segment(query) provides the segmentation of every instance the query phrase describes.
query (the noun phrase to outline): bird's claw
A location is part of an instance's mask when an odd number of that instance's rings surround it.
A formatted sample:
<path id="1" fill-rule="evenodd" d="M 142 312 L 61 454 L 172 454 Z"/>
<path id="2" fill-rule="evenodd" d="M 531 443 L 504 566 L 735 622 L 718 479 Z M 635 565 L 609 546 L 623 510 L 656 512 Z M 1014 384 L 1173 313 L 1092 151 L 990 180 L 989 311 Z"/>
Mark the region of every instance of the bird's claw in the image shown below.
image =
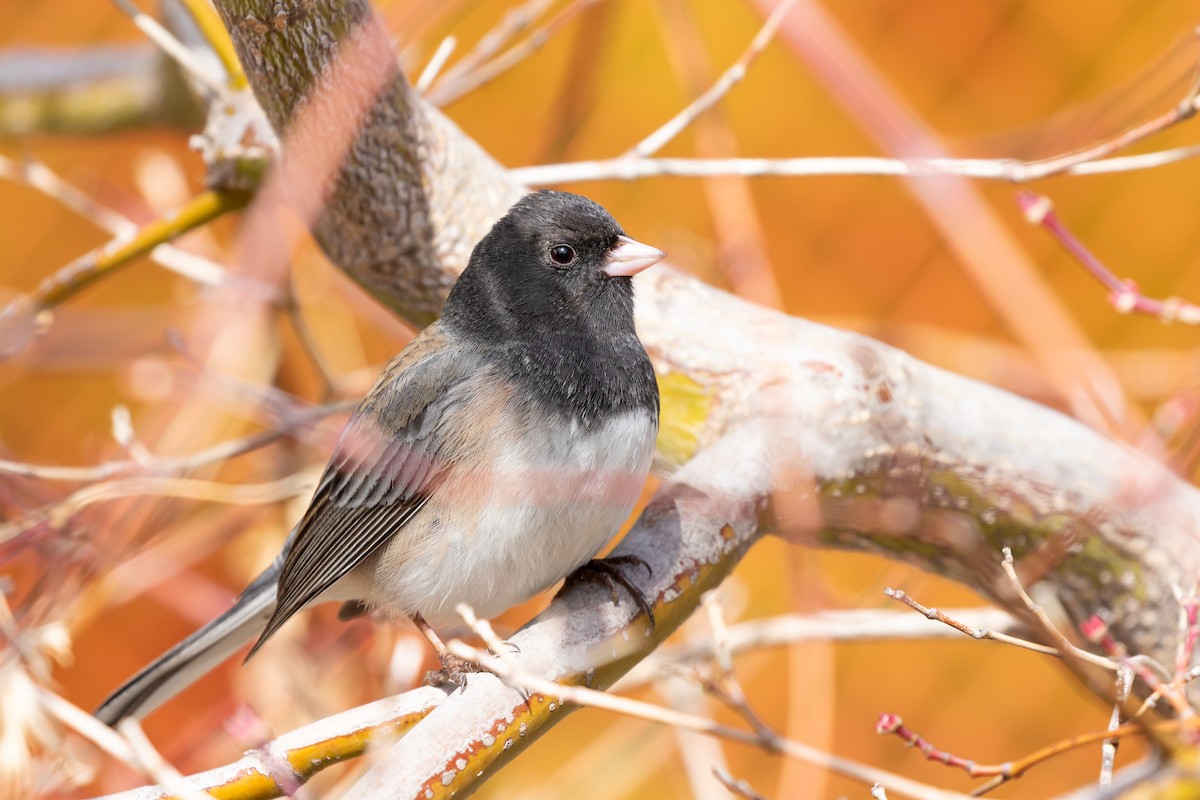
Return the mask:
<path id="1" fill-rule="evenodd" d="M 449 653 L 440 653 L 439 657 L 441 664 L 441 669 L 427 672 L 424 678 L 423 684 L 438 687 L 448 685 L 452 685 L 459 688 L 465 687 L 467 675 L 487 670 L 475 662 Z"/>
<path id="2" fill-rule="evenodd" d="M 651 630 L 655 624 L 653 606 L 637 586 L 618 569 L 617 565 L 626 564 L 644 567 L 649 575 L 653 573 L 650 567 L 642 558 L 632 555 L 625 555 L 601 559 L 593 559 L 588 561 L 568 577 L 564 586 L 570 586 L 582 582 L 604 583 L 610 590 L 613 604 L 619 603 L 617 584 L 625 588 L 641 611 L 645 613 Z"/>
<path id="3" fill-rule="evenodd" d="M 492 670 L 474 661 L 457 656 L 445 651 L 439 654 L 441 669 L 427 672 L 424 677 L 424 684 L 437 687 L 449 684 L 461 688 L 466 685 L 466 676 L 475 673 L 487 673 L 496 674 Z M 520 649 L 515 643 L 504 641 L 500 643 L 506 647 L 511 654 L 520 654 Z M 489 648 L 488 653 L 497 657 L 503 657 L 493 649 Z M 522 691 L 523 698 L 528 699 L 527 693 Z"/>

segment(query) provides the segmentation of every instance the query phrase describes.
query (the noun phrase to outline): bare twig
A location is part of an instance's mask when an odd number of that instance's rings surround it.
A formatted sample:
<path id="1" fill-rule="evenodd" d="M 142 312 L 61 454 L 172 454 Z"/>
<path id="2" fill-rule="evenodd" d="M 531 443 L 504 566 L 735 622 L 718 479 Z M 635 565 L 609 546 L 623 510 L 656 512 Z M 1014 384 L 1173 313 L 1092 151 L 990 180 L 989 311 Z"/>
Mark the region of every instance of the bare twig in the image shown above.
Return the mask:
<path id="1" fill-rule="evenodd" d="M 744 690 L 734 673 L 732 654 L 728 646 L 728 631 L 721 609 L 716 589 L 703 594 L 701 601 L 713 632 L 713 646 L 718 672 L 716 676 L 710 677 L 698 671 L 693 675 L 706 691 L 714 695 L 743 718 L 759 735 L 762 746 L 770 753 L 780 752 L 779 737 L 749 704 Z"/>
<path id="2" fill-rule="evenodd" d="M 1081 623 L 1080 629 L 1087 638 L 1101 647 L 1113 661 L 1130 670 L 1152 689 L 1152 693 L 1135 716 L 1139 716 L 1160 698 L 1165 697 L 1180 718 L 1185 719 L 1195 716 L 1196 712 L 1191 706 L 1182 690 L 1182 685 L 1175 685 L 1165 668 L 1152 659 L 1138 655 L 1131 656 L 1124 644 L 1113 637 L 1107 622 L 1099 613 Z"/>
<path id="3" fill-rule="evenodd" d="M 761 734 L 718 724 L 710 719 L 668 709 L 656 705 L 579 686 L 570 686 L 541 678 L 522 669 L 509 657 L 500 657 L 455 639 L 445 643 L 450 653 L 479 665 L 514 689 L 555 699 L 558 704 L 568 703 L 598 708 L 657 723 L 759 746 L 763 744 Z M 775 743 L 781 753 L 833 771 L 864 783 L 883 783 L 898 792 L 917 798 L 946 798 L 959 796 L 911 780 L 815 749 L 791 740 L 777 738 Z M 495 638 L 488 625 L 476 622 L 471 628 L 486 641 Z M 474 618 L 469 613 L 463 618 Z"/>
<path id="4" fill-rule="evenodd" d="M 219 17 L 208 0 L 178 0 L 185 6 L 205 40 L 217 56 L 227 75 L 230 88 L 243 90 L 247 85 L 247 80 L 230 38 Z"/>
<path id="5" fill-rule="evenodd" d="M 728 648 L 732 655 L 807 641 L 847 641 L 946 638 L 958 636 L 957 628 L 930 626 L 907 612 L 855 610 L 826 611 L 813 614 L 789 614 L 737 623 L 728 628 Z M 716 657 L 716 648 L 711 640 L 685 644 L 665 645 L 633 669 L 617 686 L 623 690 L 658 679 L 664 671 L 675 671 L 679 665 L 691 664 Z M 974 630 L 979 629 L 1001 632 L 1006 628 L 1012 632 L 1022 627 L 1012 616 L 1000 609 L 954 609 L 947 615 Z"/>
<path id="6" fill-rule="evenodd" d="M 0 545 L 41 524 L 47 524 L 56 529 L 65 525 L 70 518 L 86 507 L 95 503 L 129 497 L 155 496 L 239 505 L 264 504 L 302 495 L 312 490 L 319 473 L 319 467 L 313 467 L 277 480 L 256 484 L 229 484 L 203 480 L 174 477 L 144 476 L 113 480 L 85 487 L 56 503 L 31 511 L 19 518 L 0 525 Z"/>
<path id="7" fill-rule="evenodd" d="M 445 105 L 491 81 L 541 48 L 556 33 L 579 13 L 600 0 L 573 0 L 542 26 L 531 33 L 519 43 L 503 53 L 466 71 L 447 72 L 443 80 L 429 90 L 427 97 L 435 105 Z M 540 5 L 540 0 L 535 0 L 529 5 Z"/>
<path id="8" fill-rule="evenodd" d="M 27 157 L 18 162 L 0 155 L 0 177 L 29 186 L 54 199 L 120 239 L 131 239 L 137 235 L 138 226 L 123 215 L 95 201 L 65 181 L 41 162 Z M 227 272 L 223 266 L 205 258 L 164 243 L 150 250 L 150 256 L 155 262 L 180 275 L 201 284 L 214 285 L 225 279 Z"/>
<path id="9" fill-rule="evenodd" d="M 1063 223 L 1054 211 L 1052 202 L 1047 197 L 1029 192 L 1018 192 L 1017 202 L 1029 223 L 1044 227 L 1061 246 L 1109 291 L 1109 301 L 1118 312 L 1125 313 L 1140 313 L 1156 317 L 1164 323 L 1179 322 L 1191 325 L 1200 325 L 1200 306 L 1176 297 L 1160 300 L 1149 298 L 1142 294 L 1135 282 L 1129 279 L 1120 279 L 1089 251 L 1086 247 Z"/>
<path id="10" fill-rule="evenodd" d="M 421 73 L 413 88 L 417 93 L 424 94 L 437 76 L 454 50 L 457 42 L 456 38 L 452 36 L 447 36 L 442 41 Z"/>
<path id="11" fill-rule="evenodd" d="M 652 133 L 624 154 L 624 158 L 642 159 L 653 155 L 685 129 L 702 113 L 720 100 L 738 83 L 744 79 L 749 69 L 774 37 L 782 19 L 795 4 L 795 0 L 785 0 L 777 5 L 741 56 L 714 82 L 712 86 L 657 130 Z"/>
<path id="12" fill-rule="evenodd" d="M 767 800 L 767 798 L 756 791 L 747 781 L 735 778 L 722 768 L 713 768 L 712 773 L 723 786 L 732 793 L 746 800 Z"/>
<path id="13" fill-rule="evenodd" d="M 658 177 L 708 178 L 725 176 L 764 177 L 883 176 L 919 178 L 952 175 L 983 180 L 1023 183 L 1041 179 L 1055 173 L 1045 172 L 1038 161 L 1023 162 L 1015 159 L 931 158 L 903 159 L 865 156 L 830 157 L 767 158 L 656 158 L 632 159 L 627 157 L 512 168 L 514 178 L 530 185 L 550 186 L 568 183 L 608 180 L 630 181 Z M 1140 155 L 1080 162 L 1069 166 L 1057 165 L 1055 172 L 1071 175 L 1088 175 L 1141 170 L 1170 165 L 1200 156 L 1200 146 L 1190 146 Z"/>
<path id="14" fill-rule="evenodd" d="M 439 84 L 451 85 L 467 74 L 477 69 L 502 49 L 507 43 L 530 27 L 556 0 L 528 0 L 525 4 L 509 11 L 496 26 L 481 38 L 474 47 L 456 64 L 442 75 Z"/>
<path id="15" fill-rule="evenodd" d="M 77 259 L 43 281 L 34 292 L 33 300 L 39 309 L 50 309 L 60 304 L 97 281 L 128 265 L 136 258 L 228 212 L 236 210 L 245 205 L 249 198 L 246 193 L 206 190 L 166 216 L 140 228 L 133 235 L 120 235 L 108 243 Z"/>
<path id="16" fill-rule="evenodd" d="M 1115 689 L 1116 701 L 1113 706 L 1108 727 L 1110 732 L 1120 728 L 1122 721 L 1122 708 L 1127 701 L 1133 680 L 1133 673 L 1130 669 L 1123 667 L 1118 670 Z M 1120 740 L 1116 737 L 1110 737 L 1103 740 L 1101 752 L 1101 767 L 1099 781 L 1099 785 L 1103 787 L 1111 784 L 1116 755 Z"/>
<path id="17" fill-rule="evenodd" d="M 1101 668 L 1115 672 L 1121 665 L 1116 661 L 1096 655 L 1075 645 L 1059 630 L 1042 607 L 1028 595 L 1015 570 L 1014 561 L 1011 549 L 1005 546 L 1001 565 L 1012 587 L 1025 607 L 1035 616 L 1042 625 L 1045 633 L 1056 641 L 1056 650 L 1060 656 L 1065 653 L 1076 659 Z"/>
<path id="18" fill-rule="evenodd" d="M 929 619 L 938 621 L 975 639 L 989 639 L 1047 655 L 1060 656 L 1059 651 L 1054 648 L 1025 640 L 997 631 L 971 626 L 935 608 L 926 607 L 901 590 L 885 588 L 884 595 L 903 603 Z"/>
<path id="19" fill-rule="evenodd" d="M 983 795 L 1004 783 L 1020 778 L 1033 767 L 1046 762 L 1069 750 L 1126 736 L 1147 734 L 1147 727 L 1137 724 L 1128 724 L 1069 738 L 1037 750 L 1021 758 L 997 764 L 982 764 L 940 749 L 906 726 L 897 714 L 881 714 L 876 726 L 876 733 L 898 736 L 907 746 L 917 749 L 926 759 L 962 770 L 972 777 L 992 777 L 991 781 L 980 785 L 971 794 L 975 796 Z M 1158 730 L 1183 729 L 1196 726 L 1194 722 L 1174 720 L 1156 724 Z"/>
<path id="20" fill-rule="evenodd" d="M 712 590 L 702 595 L 701 602 L 706 614 L 712 633 L 712 642 L 714 658 L 723 676 L 731 675 L 733 671 L 732 654 L 728 642 L 728 627 L 725 622 L 720 606 L 719 590 Z"/>
<path id="21" fill-rule="evenodd" d="M 328 766 L 362 755 L 371 747 L 386 743 L 414 726 L 445 699 L 447 693 L 432 687 L 421 687 L 397 696 L 381 700 L 326 718 L 285 734 L 247 753 L 237 762 L 188 778 L 188 783 L 224 797 L 277 796 L 286 793 L 277 776 L 285 774 L 301 784 Z M 112 796 L 111 800 L 145 800 L 162 797 L 161 791 L 141 789 Z"/>
<path id="22" fill-rule="evenodd" d="M 76 482 L 86 482 L 103 480 L 127 473 L 141 471 L 160 476 L 177 475 L 229 459 L 271 444 L 332 414 L 351 410 L 358 403 L 357 399 L 313 407 L 296 415 L 292 424 L 281 426 L 277 429 L 229 440 L 189 455 L 172 457 L 157 457 L 150 463 L 144 465 L 132 459 L 108 461 L 94 466 L 65 466 L 43 465 L 0 459 L 0 472 L 45 480 Z"/>
<path id="23" fill-rule="evenodd" d="M 91 715 L 47 688 L 38 685 L 37 690 L 39 703 L 53 717 L 65 726 L 75 731 L 111 757 L 136 769 L 138 764 L 137 755 L 126 739 Z"/>
<path id="24" fill-rule="evenodd" d="M 783 308 L 782 298 L 765 242 L 766 236 L 749 180 L 738 176 L 704 179 L 703 186 L 717 242 L 717 258 L 729 280 L 731 289 L 740 296 L 766 307 Z M 665 0 L 658 4 L 662 11 L 661 27 L 667 33 L 668 52 L 684 84 L 698 97 L 711 95 L 713 69 L 694 11 L 686 0 Z M 694 155 L 707 158 L 731 157 L 737 154 L 737 133 L 723 113 L 713 113 L 688 118 L 694 121 Z M 782 10 L 780 6 L 768 16 L 777 21 Z M 765 47 L 768 36 L 761 35 L 755 39 Z M 738 62 L 747 68 L 752 59 L 744 57 Z M 753 43 L 748 53 L 756 52 Z"/>
<path id="25" fill-rule="evenodd" d="M 287 285 L 287 293 L 282 306 L 283 310 L 293 329 L 309 361 L 316 371 L 321 384 L 321 397 L 326 400 L 336 392 L 336 382 L 332 372 L 326 362 L 301 307 L 296 298 L 294 273 L 291 273 Z"/>
<path id="26" fill-rule="evenodd" d="M 196 58 L 192 52 L 154 18 L 144 13 L 128 0 L 112 0 L 114 4 L 134 22 L 135 26 L 189 75 L 199 82 L 217 97 L 223 96 L 227 90 L 224 81 L 207 66 Z"/>
<path id="27" fill-rule="evenodd" d="M 1154 669 L 1166 677 L 1168 671 L 1150 657 L 1145 655 L 1129 656 L 1124 645 L 1114 638 L 1107 624 L 1098 614 L 1080 624 L 1080 632 L 1090 640 L 1100 645 L 1111 658 L 1103 659 L 1074 645 L 1053 623 L 1046 611 L 1030 597 L 1017 575 L 1011 548 L 1005 546 L 1003 550 L 1002 569 L 1019 599 L 1043 626 L 1043 633 L 1055 641 L 1061 656 L 1068 662 L 1085 663 L 1116 671 L 1125 666 L 1143 679 L 1153 692 L 1141 709 L 1134 711 L 1118 698 L 1114 701 L 1132 718 L 1139 718 L 1159 696 L 1166 695 L 1179 716 L 1185 720 L 1197 718 L 1183 693 L 1155 674 Z M 1141 730 L 1153 736 L 1160 747 L 1170 750 L 1176 745 L 1157 736 L 1157 728 L 1141 725 Z"/>
<path id="28" fill-rule="evenodd" d="M 135 762 L 143 772 L 164 788 L 183 800 L 212 800 L 212 795 L 191 785 L 178 771 L 175 767 L 165 760 L 148 739 L 138 720 L 131 718 L 125 718 L 118 723 L 117 730 L 126 741 L 133 753 Z"/>

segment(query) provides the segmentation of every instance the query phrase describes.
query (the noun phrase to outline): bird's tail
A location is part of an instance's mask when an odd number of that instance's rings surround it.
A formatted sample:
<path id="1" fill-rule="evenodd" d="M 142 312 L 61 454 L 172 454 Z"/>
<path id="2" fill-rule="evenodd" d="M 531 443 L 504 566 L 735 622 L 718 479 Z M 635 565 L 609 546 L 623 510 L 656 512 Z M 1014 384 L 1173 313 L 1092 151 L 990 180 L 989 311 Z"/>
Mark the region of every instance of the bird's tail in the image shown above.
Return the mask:
<path id="1" fill-rule="evenodd" d="M 178 693 L 222 662 L 260 633 L 275 607 L 278 577 L 283 564 L 280 556 L 241 593 L 230 609 L 182 641 L 144 668 L 105 699 L 95 712 L 97 719 L 111 726 L 126 717 L 141 718 Z"/>

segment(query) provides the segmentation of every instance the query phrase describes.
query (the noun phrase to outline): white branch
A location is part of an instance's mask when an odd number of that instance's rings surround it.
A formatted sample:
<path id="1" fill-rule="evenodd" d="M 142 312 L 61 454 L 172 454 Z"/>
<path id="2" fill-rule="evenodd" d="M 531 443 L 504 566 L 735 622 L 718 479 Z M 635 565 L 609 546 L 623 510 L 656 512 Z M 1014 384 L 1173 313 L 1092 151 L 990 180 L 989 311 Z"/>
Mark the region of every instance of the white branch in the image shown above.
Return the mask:
<path id="1" fill-rule="evenodd" d="M 421 713 L 443 702 L 446 696 L 444 691 L 430 687 L 422 687 L 402 694 L 358 707 L 289 732 L 254 750 L 248 752 L 237 762 L 186 778 L 191 786 L 201 788 L 219 787 L 244 777 L 247 773 L 260 776 L 276 784 L 281 795 L 289 793 L 288 788 L 278 784 L 279 775 L 289 776 L 291 771 L 285 755 L 289 751 L 314 747 L 325 741 L 359 734 L 366 728 L 377 727 L 411 715 Z M 146 786 L 134 790 L 106 796 L 96 800 L 160 800 L 168 794 L 161 786 Z"/>
<path id="2" fill-rule="evenodd" d="M 948 175 L 1020 183 L 1036 180 L 1058 173 L 1086 175 L 1157 168 L 1200 156 L 1200 146 L 1190 146 L 1144 154 L 1088 161 L 1065 167 L 1058 160 L 1026 162 L 1014 159 L 956 159 L 952 158 L 902 159 L 878 157 L 727 158 L 719 159 L 689 158 L 639 158 L 627 156 L 609 159 L 512 168 L 513 178 L 530 185 L 546 186 L 577 182 L 608 180 L 629 181 L 654 177 L 679 177 L 706 178 L 726 176 L 755 177 L 877 176 L 932 177 Z"/>

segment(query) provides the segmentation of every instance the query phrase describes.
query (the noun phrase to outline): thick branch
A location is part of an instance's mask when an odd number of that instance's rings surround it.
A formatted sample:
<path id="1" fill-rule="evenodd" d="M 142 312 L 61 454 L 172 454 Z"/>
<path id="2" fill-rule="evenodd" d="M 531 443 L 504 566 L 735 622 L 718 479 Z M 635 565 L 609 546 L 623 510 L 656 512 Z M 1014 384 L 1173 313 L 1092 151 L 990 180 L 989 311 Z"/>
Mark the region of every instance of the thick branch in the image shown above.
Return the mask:
<path id="1" fill-rule="evenodd" d="M 465 264 L 473 245 L 525 190 L 507 177 L 504 169 L 433 108 L 413 94 L 390 53 L 390 43 L 365 2 L 325 3 L 228 0 L 215 3 L 226 23 L 254 91 L 276 131 L 282 135 L 297 134 L 286 147 L 284 158 L 299 161 L 343 138 L 341 130 L 359 126 L 338 173 L 326 193 L 323 210 L 313 229 L 332 261 L 384 303 L 412 321 L 426 324 L 436 317 L 449 287 Z M 330 105 L 309 126 L 290 126 L 317 97 Z M 363 120 L 358 120 L 352 106 L 354 97 L 382 85 Z M 352 69 L 328 70 L 335 56 L 364 60 Z"/>
<path id="2" fill-rule="evenodd" d="M 154 47 L 141 45 L 97 47 L 75 51 L 32 49 L 12 49 L 0 52 L 0 138 L 52 133 L 83 135 L 101 134 L 130 127 L 163 124 L 192 129 L 202 118 L 194 99 L 177 72 Z"/>
<path id="3" fill-rule="evenodd" d="M 423 687 L 397 696 L 377 701 L 291 731 L 246 754 L 237 762 L 189 777 L 189 785 L 218 796 L 250 800 L 278 797 L 294 793 L 296 787 L 327 767 L 347 759 L 358 757 L 387 737 L 404 735 L 419 720 L 444 701 L 444 692 L 431 687 Z M 160 786 L 148 786 L 118 794 L 106 796 L 107 800 L 160 800 L 168 795 Z"/>

